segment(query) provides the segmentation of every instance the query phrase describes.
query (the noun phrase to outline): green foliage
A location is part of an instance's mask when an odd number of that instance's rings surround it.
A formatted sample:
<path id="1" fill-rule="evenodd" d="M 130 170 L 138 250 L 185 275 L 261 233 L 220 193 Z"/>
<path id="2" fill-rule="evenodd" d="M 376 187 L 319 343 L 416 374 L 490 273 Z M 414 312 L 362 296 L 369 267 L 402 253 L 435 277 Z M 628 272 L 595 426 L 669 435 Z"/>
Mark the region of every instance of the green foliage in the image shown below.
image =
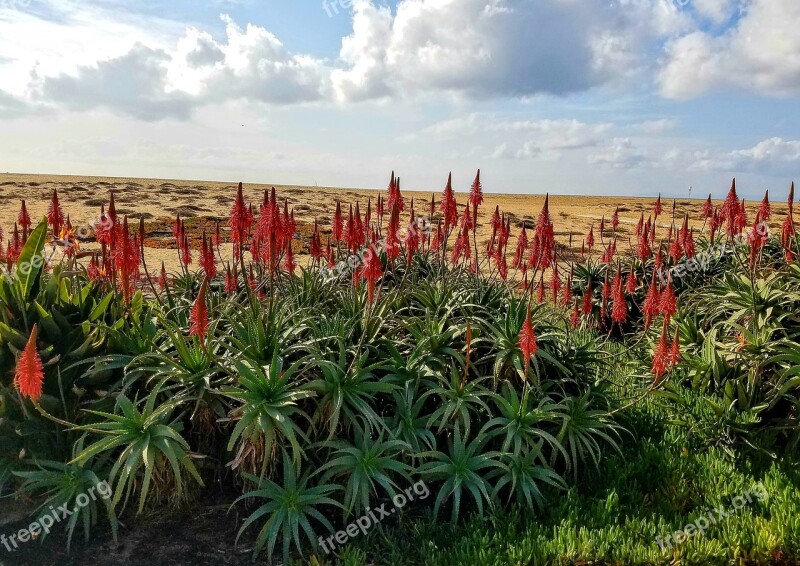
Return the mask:
<path id="1" fill-rule="evenodd" d="M 256 265 L 254 287 L 227 294 L 218 280 L 208 283 L 209 331 L 204 341 L 189 336 L 189 316 L 200 283 L 196 274 L 184 273 L 161 293 L 139 291 L 125 298 L 107 281 L 90 281 L 77 260 L 0 279 L 0 487 L 30 496 L 40 505 L 71 501 L 96 479 L 109 479 L 114 494 L 75 516 L 67 534 L 82 524 L 87 537 L 103 506 L 113 531 L 130 498 L 138 499 L 137 512 L 165 501 L 183 502 L 203 484 L 247 491 L 235 504 L 249 513 L 239 535 L 257 526 L 255 550 L 289 561 L 295 552 L 304 557 L 319 535 L 423 479 L 435 497 L 376 527 L 376 532 L 397 528 L 392 537 L 369 536 L 340 550 L 342 562 L 495 564 L 600 562 L 643 563 L 766 560 L 772 552 L 798 553 L 797 482 L 790 468 L 800 444 L 797 416 L 800 405 L 800 267 L 778 263 L 776 250 L 768 251 L 764 263 L 744 271 L 738 250 L 720 258 L 715 268 L 677 282 L 680 309 L 667 330 L 678 332 L 683 358 L 662 390 L 651 391 L 649 343 L 657 339 L 656 328 L 644 333 L 638 309 L 645 286 L 640 284 L 631 298 L 631 321 L 598 332 L 599 323 L 573 330 L 560 306 L 532 305 L 538 349 L 526 376 L 518 338 L 531 297 L 497 279 L 442 265 L 424 254 L 394 264 L 384 256 L 377 300 L 370 303 L 363 282 L 334 278 L 314 266 L 291 276 Z M 704 509 L 738 493 L 763 479 L 771 496 L 665 557 L 653 538 L 683 527 Z M 11 383 L 12 367 L 34 324 L 40 328 L 40 354 L 45 366 L 45 393 L 38 405 L 22 400 Z M 602 308 L 600 288 L 614 266 L 589 262 L 575 267 L 574 292 L 583 293 L 591 277 L 594 315 Z M 30 258 L 44 249 L 46 228 L 37 227 L 22 254 Z M 633 261 L 640 282 L 651 280 L 654 263 Z"/>
<path id="2" fill-rule="evenodd" d="M 313 485 L 311 475 L 307 474 L 298 477 L 297 470 L 291 465 L 289 455 L 283 454 L 283 486 L 269 480 L 262 483 L 260 479 L 253 476 L 249 479 L 257 484 L 259 488 L 241 496 L 236 502 L 251 499 L 264 501 L 244 522 L 239 532 L 239 536 L 257 521 L 263 518 L 268 518 L 257 535 L 255 551 L 256 556 L 266 545 L 269 558 L 272 557 L 278 538 L 282 539 L 282 555 L 284 564 L 289 562 L 289 553 L 292 542 L 302 553 L 303 545 L 300 538 L 301 529 L 306 538 L 312 545 L 316 544 L 317 536 L 312 525 L 312 520 L 322 525 L 329 531 L 333 530 L 331 523 L 318 509 L 324 506 L 341 507 L 341 503 L 329 497 L 341 487 L 333 484 Z"/>
<path id="3" fill-rule="evenodd" d="M 100 511 L 103 507 L 116 539 L 118 524 L 115 511 L 111 501 L 111 487 L 102 481 L 93 468 L 92 463 L 99 469 L 103 467 L 90 460 L 84 464 L 72 463 L 67 464 L 45 460 L 32 462 L 35 470 L 14 473 L 25 481 L 20 488 L 21 492 L 41 499 L 41 503 L 35 512 L 42 525 L 41 517 L 48 515 L 53 519 L 44 522 L 53 525 L 57 516 L 60 520 L 64 514 L 62 508 L 70 512 L 65 528 L 67 533 L 67 550 L 69 551 L 76 526 L 83 526 L 85 542 L 89 540 L 92 528 L 96 526 Z M 44 531 L 41 539 L 46 538 L 50 532 Z M 80 443 L 75 447 L 80 450 Z"/>
<path id="4" fill-rule="evenodd" d="M 188 453 L 189 445 L 180 434 L 180 422 L 170 421 L 177 402 L 166 402 L 156 407 L 160 390 L 157 386 L 148 397 L 141 411 L 125 396 L 118 396 L 115 408 L 120 412 L 109 413 L 89 411 L 102 420 L 76 428 L 103 437 L 83 450 L 73 459 L 73 463 L 81 464 L 96 456 L 121 450 L 109 473 L 109 479 L 115 486 L 112 502 L 115 507 L 125 496 L 123 507 L 132 493 L 139 491 L 139 513 L 143 510 L 154 477 L 161 489 L 163 498 L 167 490 L 167 482 L 171 480 L 179 498 L 183 495 L 184 486 L 183 477 L 187 472 L 201 485 L 202 481 Z M 138 471 L 142 471 L 141 483 L 138 476 Z"/>

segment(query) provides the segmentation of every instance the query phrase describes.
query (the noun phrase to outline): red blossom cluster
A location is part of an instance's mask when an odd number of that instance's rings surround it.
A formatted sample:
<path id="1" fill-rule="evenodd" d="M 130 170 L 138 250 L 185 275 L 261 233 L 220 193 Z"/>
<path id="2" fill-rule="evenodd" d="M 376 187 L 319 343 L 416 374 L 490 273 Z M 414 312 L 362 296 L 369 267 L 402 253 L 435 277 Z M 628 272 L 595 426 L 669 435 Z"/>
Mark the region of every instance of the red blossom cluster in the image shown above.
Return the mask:
<path id="1" fill-rule="evenodd" d="M 659 378 L 676 363 L 680 350 L 677 336 L 669 343 L 668 327 L 677 310 L 677 296 L 669 270 L 696 256 L 700 233 L 713 244 L 720 238 L 747 238 L 752 269 L 756 266 L 768 240 L 767 222 L 774 213 L 767 191 L 748 230 L 746 202 L 737 195 L 735 178 L 723 204 L 716 208 L 710 194 L 701 207 L 703 227 L 696 231 L 688 214 L 676 217 L 677 202 L 673 202 L 671 223 L 667 226 L 661 194 L 646 219 L 642 210 L 630 241 L 620 227 L 620 208 L 616 207 L 608 222 L 601 216 L 597 233 L 593 222 L 579 249 L 586 260 L 597 248 L 601 274 L 578 284 L 574 267 L 563 257 L 573 252 L 572 235 L 567 253 L 558 248 L 547 194 L 534 226 L 519 222 L 516 240 L 511 243 L 512 217 L 497 206 L 490 216 L 491 235 L 484 247 L 478 248 L 479 212 L 485 201 L 479 169 L 461 206 L 458 202 L 450 174 L 439 202 L 433 194 L 429 203 L 405 199 L 400 188 L 400 178 L 392 173 L 386 193 L 378 195 L 373 218 L 372 201 L 349 203 L 336 202 L 327 234 L 320 228 L 328 224 L 315 219 L 307 247 L 313 266 L 332 268 L 356 257 L 352 270 L 352 286 L 365 285 L 369 304 L 375 302 L 382 278 L 398 264 L 409 266 L 421 253 L 473 272 L 487 272 L 505 282 L 520 281 L 524 290 L 540 304 L 548 300 L 568 310 L 572 328 L 584 323 L 622 332 L 632 312 L 642 313 L 646 330 L 662 316 L 662 335 L 654 350 L 653 373 Z M 297 221 L 287 199 L 279 200 L 275 189 L 265 190 L 258 209 L 246 202 L 241 182 L 227 224 L 233 259 L 226 262 L 219 221 L 210 236 L 204 232 L 198 249 L 193 250 L 187 224 L 178 214 L 172 231 L 181 267 L 187 273 L 195 251 L 205 280 L 191 311 L 191 333 L 202 341 L 208 333 L 207 286 L 221 274 L 226 293 L 238 293 L 240 283 L 264 296 L 269 279 L 296 272 Z M 142 282 L 142 269 L 150 280 L 144 260 L 144 221 L 137 231 L 130 228 L 128 217 L 118 218 L 113 192 L 93 230 L 100 250 L 87 253 L 86 271 L 90 280 L 111 285 L 129 301 Z M 54 190 L 46 214 L 52 242 L 67 242 L 68 256 L 78 250 L 75 231 Z M 0 250 L 0 258 L 11 266 L 18 258 L 33 227 L 27 203 L 23 200 L 12 232 Z M 794 184 L 779 237 L 787 261 L 794 261 L 797 251 L 797 234 L 793 217 Z M 537 347 L 530 306 L 518 339 L 526 370 Z M 18 383 L 35 396 L 35 359 L 29 351 Z M 429 214 L 431 230 L 424 232 L 416 213 L 420 208 Z M 164 290 L 172 283 L 162 262 L 157 284 Z M 0 246 L 6 236 L 0 227 Z M 514 253 L 509 259 L 509 243 Z M 249 266 L 244 262 L 249 251 Z"/>

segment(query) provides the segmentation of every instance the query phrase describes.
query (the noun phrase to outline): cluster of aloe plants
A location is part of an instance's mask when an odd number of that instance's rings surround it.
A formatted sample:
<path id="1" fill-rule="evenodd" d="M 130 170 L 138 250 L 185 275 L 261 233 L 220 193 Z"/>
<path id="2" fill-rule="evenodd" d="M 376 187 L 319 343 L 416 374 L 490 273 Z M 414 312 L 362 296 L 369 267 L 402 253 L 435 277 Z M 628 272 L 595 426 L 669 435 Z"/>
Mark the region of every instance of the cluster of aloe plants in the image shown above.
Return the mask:
<path id="1" fill-rule="evenodd" d="M 620 346 L 639 355 L 642 380 L 629 387 L 644 394 L 666 387 L 677 400 L 688 384 L 718 405 L 732 431 L 759 423 L 777 445 L 796 448 L 798 391 L 797 239 L 790 209 L 780 238 L 751 236 L 770 213 L 766 196 L 745 246 L 720 260 L 726 265 L 674 282 L 668 271 L 706 248 L 745 232 L 746 208 L 732 189 L 722 209 L 706 202 L 707 233 L 673 217 L 667 235 L 659 234 L 660 196 L 647 222 L 642 214 L 630 252 L 618 249 L 618 211 L 599 230 L 601 253 L 595 254 L 594 226 L 579 250 L 557 245 L 547 199 L 530 240 L 523 223 L 509 271 L 511 216 L 495 211 L 486 248 L 477 241 L 478 211 L 483 199 L 479 173 L 461 214 L 450 180 L 439 203 L 434 195 L 423 219 L 405 199 L 393 174 L 387 197 L 351 209 L 346 219 L 338 202 L 328 235 L 315 222 L 304 267 L 295 260 L 297 224 L 287 202 L 266 191 L 258 212 L 245 202 L 241 184 L 229 219 L 194 250 L 182 219 L 176 219 L 173 232 L 181 271 L 151 274 L 146 263 L 144 222 L 136 232 L 116 212 L 112 195 L 95 228 L 95 247 L 83 251 L 55 193 L 46 219 L 34 227 L 24 206 L 4 254 L 8 269 L 0 287 L 0 487 L 32 496 L 72 499 L 90 479 L 108 480 L 114 493 L 104 508 L 114 530 L 119 514 L 194 499 L 219 482 L 237 486 L 250 513 L 241 531 L 257 526 L 255 552 L 307 552 L 322 534 L 422 479 L 434 494 L 430 512 L 457 522 L 467 511 L 481 514 L 513 504 L 534 509 L 622 445 L 627 432 L 616 418 L 632 403 L 619 403 L 619 384 L 607 378 L 618 370 Z M 34 259 L 58 251 L 62 257 L 53 267 Z M 83 516 L 86 537 L 97 519 L 96 509 Z M 718 347 L 735 332 L 740 347 Z M 190 268 L 196 252 L 200 269 Z"/>

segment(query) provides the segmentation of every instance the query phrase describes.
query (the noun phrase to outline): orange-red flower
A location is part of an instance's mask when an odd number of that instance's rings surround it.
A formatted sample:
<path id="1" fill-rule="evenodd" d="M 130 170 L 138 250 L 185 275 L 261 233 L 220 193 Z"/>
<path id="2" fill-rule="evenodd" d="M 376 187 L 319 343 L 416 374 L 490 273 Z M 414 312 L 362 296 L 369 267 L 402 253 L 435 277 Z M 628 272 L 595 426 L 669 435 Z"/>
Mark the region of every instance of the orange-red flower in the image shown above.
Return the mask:
<path id="1" fill-rule="evenodd" d="M 22 396 L 30 399 L 36 401 L 42 396 L 44 379 L 43 367 L 41 359 L 38 353 L 36 344 L 38 333 L 37 325 L 34 325 L 29 339 L 22 353 L 17 362 L 15 374 L 15 385 Z"/>
<path id="2" fill-rule="evenodd" d="M 532 323 L 531 316 L 531 308 L 528 304 L 526 318 L 520 331 L 518 338 L 518 344 L 523 354 L 523 359 L 525 374 L 527 375 L 531 357 L 536 355 L 538 351 L 538 344 Z"/>
<path id="3" fill-rule="evenodd" d="M 57 191 L 55 188 L 52 195 L 51 202 L 48 209 L 47 215 L 48 221 L 52 229 L 54 236 L 56 237 L 60 234 L 65 218 L 63 210 L 59 200 Z"/>
<path id="4" fill-rule="evenodd" d="M 476 228 L 477 222 L 477 215 L 479 206 L 483 203 L 484 199 L 480 177 L 480 170 L 478 170 L 474 181 L 471 187 L 469 198 L 469 202 L 472 204 L 473 210 L 473 228 Z"/>
<path id="5" fill-rule="evenodd" d="M 667 335 L 667 321 L 665 320 L 662 329 L 662 333 L 654 353 L 651 371 L 655 375 L 657 379 L 664 375 L 666 372 L 669 364 L 670 352 Z"/>
<path id="6" fill-rule="evenodd" d="M 20 226 L 23 230 L 23 232 L 27 234 L 32 224 L 32 222 L 26 206 L 26 202 L 23 198 L 21 205 L 21 209 L 18 216 L 18 222 Z"/>
<path id="7" fill-rule="evenodd" d="M 196 336 L 202 341 L 208 333 L 209 319 L 208 310 L 206 302 L 206 294 L 208 282 L 206 278 L 202 284 L 198 295 L 191 309 L 190 318 L 190 336 Z"/>
<path id="8" fill-rule="evenodd" d="M 660 313 L 665 315 L 668 319 L 677 312 L 677 297 L 676 297 L 671 277 L 670 277 L 664 290 L 661 294 L 660 301 L 659 300 Z"/>
<path id="9" fill-rule="evenodd" d="M 234 254 L 237 259 L 241 256 L 242 248 L 247 238 L 247 234 L 253 222 L 253 217 L 252 213 L 246 205 L 244 200 L 242 183 L 239 183 L 235 202 L 232 208 L 230 218 L 228 224 L 231 229 L 231 239 L 234 245 Z M 177 244 L 181 245 L 180 240 Z"/>
<path id="10" fill-rule="evenodd" d="M 653 214 L 654 218 L 656 218 L 662 213 L 663 209 L 661 200 L 661 196 L 659 193 L 657 200 L 654 204 L 653 209 Z"/>

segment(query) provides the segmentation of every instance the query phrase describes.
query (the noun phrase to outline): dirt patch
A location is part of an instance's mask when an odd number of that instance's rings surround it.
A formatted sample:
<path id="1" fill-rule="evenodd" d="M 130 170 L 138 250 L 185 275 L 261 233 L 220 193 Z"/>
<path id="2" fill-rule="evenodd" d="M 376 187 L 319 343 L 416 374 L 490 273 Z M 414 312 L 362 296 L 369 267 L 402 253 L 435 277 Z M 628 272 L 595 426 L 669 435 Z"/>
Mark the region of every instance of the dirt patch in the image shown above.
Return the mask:
<path id="1" fill-rule="evenodd" d="M 186 566 L 239 565 L 252 564 L 253 537 L 257 529 L 243 536 L 238 546 L 234 545 L 238 528 L 243 519 L 243 509 L 235 508 L 229 511 L 232 496 L 220 497 L 208 504 L 175 512 L 166 516 L 144 516 L 137 519 L 125 517 L 116 543 L 111 535 L 108 525 L 101 523 L 93 529 L 91 542 L 84 544 L 81 527 L 76 529 L 71 552 L 67 554 L 65 529 L 54 528 L 52 534 L 43 542 L 27 542 L 11 555 L 0 546 L 0 563 L 18 566 L 78 566 L 90 564 L 94 566 L 152 566 L 157 565 Z M 28 520 L 3 527 L 10 532 L 27 526 Z M 258 561 L 263 564 L 266 559 L 263 555 Z"/>

